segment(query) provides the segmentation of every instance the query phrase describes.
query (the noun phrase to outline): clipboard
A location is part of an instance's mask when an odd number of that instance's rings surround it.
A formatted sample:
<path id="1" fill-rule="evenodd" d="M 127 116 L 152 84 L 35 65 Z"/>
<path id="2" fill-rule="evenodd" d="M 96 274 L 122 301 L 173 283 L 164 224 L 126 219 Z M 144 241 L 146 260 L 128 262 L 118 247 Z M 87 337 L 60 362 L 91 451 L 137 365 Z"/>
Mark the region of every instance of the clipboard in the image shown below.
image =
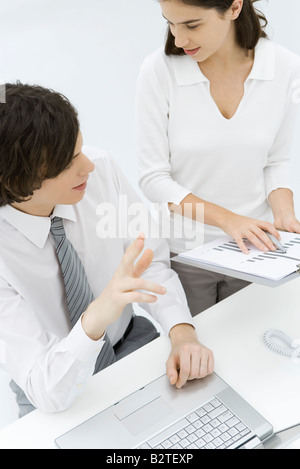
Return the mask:
<path id="1" fill-rule="evenodd" d="M 177 262 L 242 280 L 252 283 L 256 283 L 265 286 L 274 287 L 279 286 L 299 277 L 300 273 L 300 234 L 280 232 L 285 252 L 275 251 L 262 252 L 247 240 L 244 240 L 250 255 L 245 255 L 234 240 L 226 235 L 211 242 L 180 254 L 172 258 L 172 261 Z"/>
<path id="2" fill-rule="evenodd" d="M 286 283 L 294 279 L 299 278 L 300 274 L 300 263 L 298 266 L 298 270 L 293 273 L 278 280 L 267 279 L 256 275 L 249 274 L 231 269 L 198 261 L 194 261 L 189 259 L 181 258 L 183 257 L 176 256 L 171 258 L 171 262 L 172 261 L 183 264 L 210 271 L 231 277 L 236 278 L 243 280 L 247 282 L 259 284 L 263 286 L 273 287 L 277 287 Z"/>

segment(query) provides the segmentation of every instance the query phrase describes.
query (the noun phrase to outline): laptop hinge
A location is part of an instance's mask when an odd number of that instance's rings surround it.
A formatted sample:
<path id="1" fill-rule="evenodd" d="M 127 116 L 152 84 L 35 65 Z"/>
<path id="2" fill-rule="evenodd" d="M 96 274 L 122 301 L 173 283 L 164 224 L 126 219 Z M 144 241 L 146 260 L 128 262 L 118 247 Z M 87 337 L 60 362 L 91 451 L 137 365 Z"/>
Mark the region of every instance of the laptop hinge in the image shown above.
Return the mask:
<path id="1" fill-rule="evenodd" d="M 241 445 L 243 446 L 238 447 L 238 449 L 264 449 L 264 447 L 260 440 L 257 436 L 256 436 L 249 440 L 245 443 Z"/>

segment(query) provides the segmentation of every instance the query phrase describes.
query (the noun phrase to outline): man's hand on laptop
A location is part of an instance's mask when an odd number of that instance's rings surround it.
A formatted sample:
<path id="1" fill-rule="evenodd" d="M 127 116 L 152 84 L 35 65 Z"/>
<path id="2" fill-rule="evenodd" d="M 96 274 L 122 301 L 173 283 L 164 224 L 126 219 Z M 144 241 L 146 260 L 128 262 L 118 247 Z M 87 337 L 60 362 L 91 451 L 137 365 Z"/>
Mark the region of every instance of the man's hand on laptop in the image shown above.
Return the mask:
<path id="1" fill-rule="evenodd" d="M 214 359 L 213 352 L 199 343 L 195 330 L 190 324 L 179 324 L 172 328 L 170 332 L 170 338 L 172 345 L 172 349 L 166 365 L 166 372 L 171 384 L 177 386 L 175 387 L 180 388 L 189 380 L 204 378 L 208 375 L 213 373 L 214 369 Z"/>

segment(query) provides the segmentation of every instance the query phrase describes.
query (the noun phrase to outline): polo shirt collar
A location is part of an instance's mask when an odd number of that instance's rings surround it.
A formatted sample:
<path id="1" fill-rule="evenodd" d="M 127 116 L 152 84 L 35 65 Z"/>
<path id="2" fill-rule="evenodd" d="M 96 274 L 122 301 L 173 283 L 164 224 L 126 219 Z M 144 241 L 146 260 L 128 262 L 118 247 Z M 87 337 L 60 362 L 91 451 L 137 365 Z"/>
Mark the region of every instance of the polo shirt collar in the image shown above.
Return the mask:
<path id="1" fill-rule="evenodd" d="M 38 247 L 42 249 L 45 244 L 49 234 L 51 225 L 51 219 L 56 216 L 75 222 L 76 220 L 76 216 L 74 206 L 70 205 L 57 205 L 55 208 L 51 217 L 42 217 L 30 215 L 20 211 L 9 205 L 0 208 L 0 216 L 4 219 Z"/>
<path id="2" fill-rule="evenodd" d="M 255 50 L 255 58 L 253 66 L 251 71 L 247 79 L 248 80 L 252 79 L 269 81 L 267 80 L 273 80 L 275 76 L 275 48 L 273 43 L 269 40 L 265 38 L 261 38 L 259 41 Z"/>
<path id="3" fill-rule="evenodd" d="M 273 80 L 275 71 L 275 49 L 273 43 L 265 38 L 261 38 L 259 41 L 255 50 L 255 57 L 252 69 L 246 81 L 251 79 L 264 80 Z M 176 81 L 179 86 L 186 86 L 200 83 L 209 82 L 198 66 L 197 62 L 188 56 L 177 56 L 173 55 L 171 57 L 173 65 Z"/>
<path id="4" fill-rule="evenodd" d="M 171 57 L 173 65 L 176 81 L 179 86 L 187 86 L 209 81 L 204 75 L 200 69 L 197 62 L 192 59 L 191 57 L 187 56 L 180 56 L 172 55 Z"/>

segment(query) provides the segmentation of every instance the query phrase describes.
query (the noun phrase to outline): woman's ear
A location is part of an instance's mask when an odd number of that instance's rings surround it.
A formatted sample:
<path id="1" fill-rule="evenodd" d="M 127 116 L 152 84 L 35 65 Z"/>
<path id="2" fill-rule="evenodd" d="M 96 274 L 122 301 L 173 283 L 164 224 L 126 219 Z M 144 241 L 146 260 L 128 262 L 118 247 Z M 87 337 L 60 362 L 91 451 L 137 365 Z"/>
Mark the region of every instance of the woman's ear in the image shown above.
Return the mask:
<path id="1" fill-rule="evenodd" d="M 231 14 L 231 18 L 232 20 L 236 20 L 239 16 L 243 7 L 244 1 L 245 0 L 234 0 L 234 1 L 232 5 L 229 10 L 230 10 Z"/>

